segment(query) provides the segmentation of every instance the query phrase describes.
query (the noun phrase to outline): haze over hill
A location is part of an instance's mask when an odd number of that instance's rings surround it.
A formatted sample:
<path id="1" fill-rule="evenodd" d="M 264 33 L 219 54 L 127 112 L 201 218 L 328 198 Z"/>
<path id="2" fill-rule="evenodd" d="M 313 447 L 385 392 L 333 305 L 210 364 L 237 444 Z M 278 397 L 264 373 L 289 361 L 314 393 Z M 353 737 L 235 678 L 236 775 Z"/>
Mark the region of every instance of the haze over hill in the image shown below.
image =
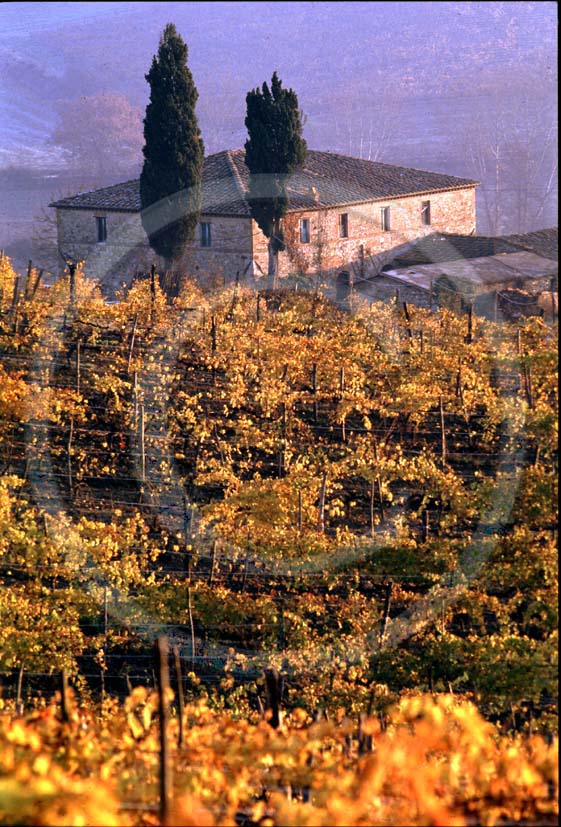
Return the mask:
<path id="1" fill-rule="evenodd" d="M 3 3 L 0 8 L 3 36 L 0 46 L 0 72 L 4 81 L 0 99 L 3 111 L 0 143 L 0 183 L 5 193 L 0 215 L 0 245 L 6 247 L 17 237 L 26 242 L 33 213 L 54 194 L 80 184 L 63 180 L 64 162 L 60 148 L 49 142 L 56 125 L 57 103 L 105 92 L 120 92 L 144 112 L 149 92 L 145 77 L 164 25 L 172 20 L 189 46 L 189 64 L 199 91 L 198 114 L 207 153 L 244 146 L 245 94 L 277 71 L 285 84 L 295 89 L 306 118 L 305 135 L 310 147 L 483 179 L 484 191 L 480 197 L 480 231 L 523 231 L 557 222 L 555 180 L 556 146 L 552 124 L 556 123 L 556 4 L 548 2 L 342 3 L 307 2 L 111 3 L 54 3 Z M 503 182 L 496 193 L 493 141 L 500 138 Z M 14 170 L 32 171 L 32 183 L 14 179 Z M 523 216 L 516 204 L 522 197 L 531 204 Z M 501 221 L 493 219 L 493 203 L 500 201 Z"/>

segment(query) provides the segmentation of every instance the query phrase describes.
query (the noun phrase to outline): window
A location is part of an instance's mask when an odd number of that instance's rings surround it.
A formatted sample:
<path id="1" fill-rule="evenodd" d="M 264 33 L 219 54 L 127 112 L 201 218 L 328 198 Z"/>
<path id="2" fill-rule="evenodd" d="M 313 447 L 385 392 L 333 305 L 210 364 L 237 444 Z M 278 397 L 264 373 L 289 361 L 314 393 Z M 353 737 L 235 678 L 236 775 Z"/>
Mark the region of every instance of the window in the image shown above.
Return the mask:
<path id="1" fill-rule="evenodd" d="M 211 247 L 212 242 L 211 235 L 211 222 L 200 222 L 201 232 L 201 247 Z"/>
<path id="2" fill-rule="evenodd" d="M 310 224 L 309 219 L 300 219 L 300 239 L 301 243 L 309 243 L 310 239 Z"/>
<path id="3" fill-rule="evenodd" d="M 390 207 L 381 208 L 381 229 L 384 231 L 390 231 L 391 227 L 390 218 Z"/>
<path id="4" fill-rule="evenodd" d="M 430 201 L 422 202 L 421 211 L 422 225 L 430 225 L 431 223 Z"/>
<path id="5" fill-rule="evenodd" d="M 96 221 L 97 239 L 98 243 L 106 241 L 107 237 L 107 230 L 106 217 L 102 217 L 96 216 L 95 221 Z"/>
<path id="6" fill-rule="evenodd" d="M 348 238 L 348 214 L 339 214 L 339 238 Z"/>

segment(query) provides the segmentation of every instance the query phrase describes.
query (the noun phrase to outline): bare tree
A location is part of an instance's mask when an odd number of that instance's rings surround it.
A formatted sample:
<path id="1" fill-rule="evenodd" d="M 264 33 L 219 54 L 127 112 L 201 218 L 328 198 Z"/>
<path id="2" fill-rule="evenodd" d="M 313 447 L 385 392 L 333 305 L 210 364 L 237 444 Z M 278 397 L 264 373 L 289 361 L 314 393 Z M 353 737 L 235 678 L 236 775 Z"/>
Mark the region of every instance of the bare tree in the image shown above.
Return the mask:
<path id="1" fill-rule="evenodd" d="M 396 128 L 399 122 L 401 103 L 398 97 L 388 91 L 384 90 L 372 100 L 365 101 L 362 95 L 358 98 L 348 95 L 335 108 L 335 141 L 337 148 L 351 156 L 373 161 L 381 161 L 386 154 L 396 136 Z"/>
<path id="2" fill-rule="evenodd" d="M 480 199 L 483 208 L 479 230 L 495 235 L 507 232 L 526 232 L 556 223 L 557 219 L 555 214 L 557 171 L 557 117 L 555 104 L 529 87 L 523 91 L 507 95 L 503 90 L 480 102 L 473 114 L 473 128 L 466 147 L 466 155 L 473 175 L 481 181 Z"/>

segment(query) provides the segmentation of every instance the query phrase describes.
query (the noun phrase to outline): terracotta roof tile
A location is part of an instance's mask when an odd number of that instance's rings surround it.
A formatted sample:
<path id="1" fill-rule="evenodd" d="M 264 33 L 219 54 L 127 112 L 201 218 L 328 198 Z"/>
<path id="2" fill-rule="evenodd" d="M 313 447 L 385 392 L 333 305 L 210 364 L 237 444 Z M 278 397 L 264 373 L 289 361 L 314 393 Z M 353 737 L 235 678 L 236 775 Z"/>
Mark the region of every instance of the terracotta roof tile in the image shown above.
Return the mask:
<path id="1" fill-rule="evenodd" d="M 418 194 L 478 185 L 476 181 L 438 173 L 379 163 L 326 152 L 309 150 L 304 166 L 292 175 L 288 185 L 289 209 L 293 211 L 389 199 L 411 194 Z M 249 216 L 250 212 L 246 198 L 249 186 L 250 175 L 245 163 L 245 150 L 227 150 L 207 157 L 204 162 L 202 184 L 202 214 Z M 134 180 L 59 200 L 49 205 L 58 208 L 140 212 L 139 180 Z"/>

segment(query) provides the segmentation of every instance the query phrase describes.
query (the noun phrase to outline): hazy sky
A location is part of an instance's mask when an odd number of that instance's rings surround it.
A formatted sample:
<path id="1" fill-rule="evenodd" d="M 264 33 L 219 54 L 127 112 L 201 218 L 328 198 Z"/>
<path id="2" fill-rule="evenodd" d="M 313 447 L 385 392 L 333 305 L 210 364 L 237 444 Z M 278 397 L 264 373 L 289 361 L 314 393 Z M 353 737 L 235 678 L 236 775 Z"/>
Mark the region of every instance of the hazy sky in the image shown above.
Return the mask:
<path id="1" fill-rule="evenodd" d="M 553 84 L 556 59 L 556 4 L 547 2 L 406 2 L 273 2 L 142 3 L 136 2 L 1 2 L 0 78 L 0 164 L 42 161 L 54 155 L 47 142 L 54 125 L 56 100 L 119 90 L 143 110 L 149 90 L 144 78 L 165 23 L 174 21 L 189 46 L 189 61 L 199 92 L 198 114 L 209 151 L 243 144 L 245 93 L 278 71 L 285 85 L 295 87 L 306 116 L 307 136 L 317 148 L 353 147 L 354 136 L 344 136 L 350 122 L 355 133 L 361 118 L 363 137 L 391 117 L 404 139 L 405 131 L 396 101 L 422 100 L 427 120 L 443 115 L 439 99 L 446 98 L 450 117 L 462 116 L 463 99 L 485 93 L 494 84 L 515 86 L 520 77 L 539 70 L 543 92 Z M 413 119 L 410 108 L 403 117 Z M 408 122 L 407 129 L 420 127 Z"/>
<path id="2" fill-rule="evenodd" d="M 0 246 L 23 265 L 31 255 L 30 243 L 35 217 L 53 198 L 101 184 L 92 178 L 93 163 L 80 164 L 70 180 L 65 156 L 52 140 L 60 107 L 100 93 L 120 93 L 138 110 L 138 165 L 127 177 L 140 173 L 142 137 L 141 119 L 150 93 L 145 78 L 166 23 L 173 22 L 189 47 L 188 63 L 199 93 L 197 112 L 207 155 L 226 148 L 242 148 L 247 136 L 244 123 L 246 93 L 278 73 L 285 87 L 294 88 L 304 115 L 304 134 L 309 147 L 481 180 L 477 195 L 478 232 L 518 232 L 557 224 L 557 4 L 553 2 L 306 2 L 221 2 L 0 2 Z M 123 180 L 124 172 L 113 168 L 105 184 Z M 494 152 L 497 139 L 501 148 L 499 176 Z"/>

